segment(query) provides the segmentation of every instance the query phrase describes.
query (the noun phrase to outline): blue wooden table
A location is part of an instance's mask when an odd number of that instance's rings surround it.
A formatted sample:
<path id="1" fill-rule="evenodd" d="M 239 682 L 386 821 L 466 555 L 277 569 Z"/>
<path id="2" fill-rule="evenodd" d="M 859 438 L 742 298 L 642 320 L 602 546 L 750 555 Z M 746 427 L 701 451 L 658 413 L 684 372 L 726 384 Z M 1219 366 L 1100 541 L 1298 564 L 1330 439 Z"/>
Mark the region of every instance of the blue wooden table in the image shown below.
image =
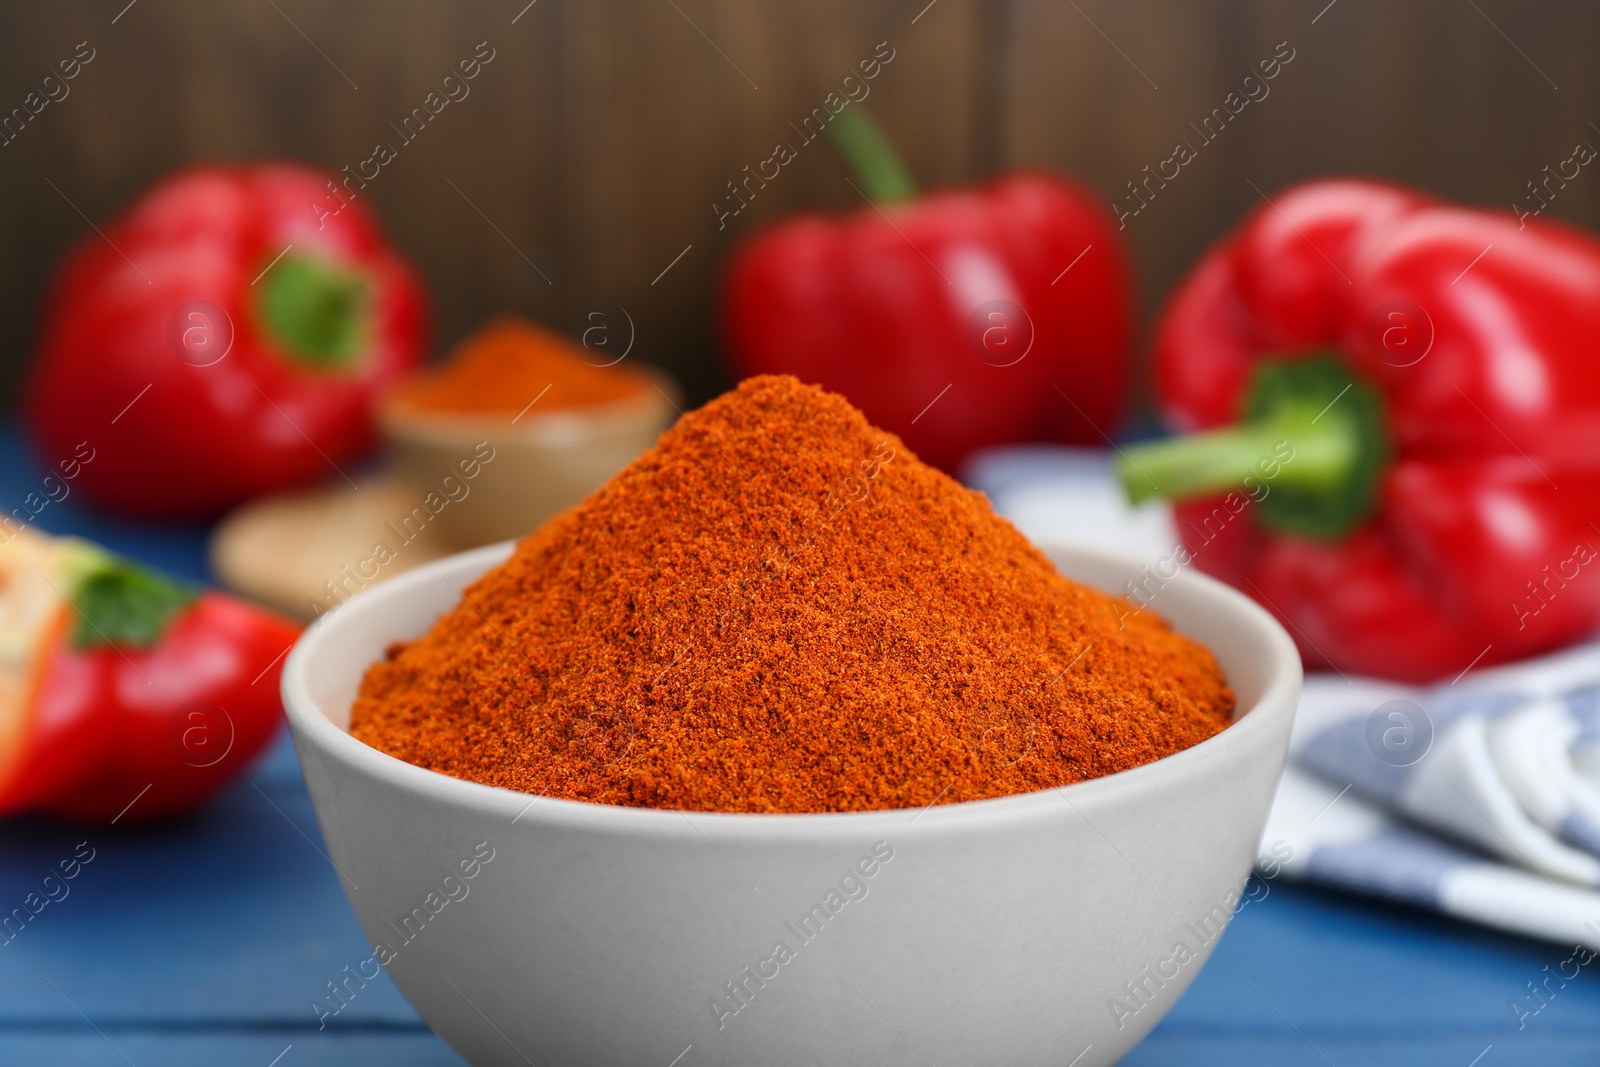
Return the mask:
<path id="1" fill-rule="evenodd" d="M 345 965 L 370 953 L 322 847 L 310 803 L 287 739 L 281 740 L 248 780 L 187 822 L 155 828 L 89 830 L 30 820 L 0 825 L 0 914 L 18 906 L 60 860 L 94 851 L 65 898 L 49 904 L 0 953 L 0 1065 L 228 1065 L 278 1067 L 342 1064 L 447 1065 L 462 1062 L 427 1029 L 386 977 L 369 984 L 322 1030 L 310 1003 Z M 1125 1063 L 1142 1067 L 1167 1064 L 1446 1065 L 1455 1066 L 1600 1064 L 1600 973 L 1580 973 L 1519 1027 L 1509 1004 L 1570 954 L 1570 949 L 1495 934 L 1424 913 L 1278 883 L 1261 899 L 1243 908 L 1189 992 Z M 41 528 L 87 535 L 131 556 L 183 574 L 204 578 L 204 528 L 128 524 L 95 515 L 72 496 L 39 514 Z M 42 476 L 12 433 L 0 431 L 0 508 L 17 507 Z"/>

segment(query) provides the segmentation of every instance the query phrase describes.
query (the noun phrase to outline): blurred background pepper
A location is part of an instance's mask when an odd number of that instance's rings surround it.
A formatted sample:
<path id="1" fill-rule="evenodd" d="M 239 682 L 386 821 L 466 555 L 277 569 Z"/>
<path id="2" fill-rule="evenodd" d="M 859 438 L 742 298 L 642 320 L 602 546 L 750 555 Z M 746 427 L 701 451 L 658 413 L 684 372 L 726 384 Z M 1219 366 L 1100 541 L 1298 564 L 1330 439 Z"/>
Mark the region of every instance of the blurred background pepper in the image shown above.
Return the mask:
<path id="1" fill-rule="evenodd" d="M 263 491 L 330 476 L 372 444 L 374 393 L 424 357 L 429 315 L 420 281 L 387 243 L 364 205 L 331 177 L 302 166 L 273 165 L 194 168 L 165 179 L 100 231 L 86 233 L 58 270 L 45 304 L 44 325 L 25 402 L 27 417 L 46 455 L 68 455 L 81 442 L 117 441 L 82 471 L 78 485 L 98 502 L 123 512 L 155 516 L 206 516 Z"/>
<path id="2" fill-rule="evenodd" d="M 826 128 L 856 171 L 856 189 L 868 205 L 838 220 L 809 212 L 754 234 L 732 258 L 722 290 L 722 324 L 730 359 L 739 374 L 790 373 L 848 396 L 876 423 L 900 435 L 924 460 L 952 472 L 980 447 L 1018 441 L 1049 440 L 1102 443 L 1120 424 L 1131 385 L 1132 284 L 1126 253 L 1104 201 L 1082 187 L 1043 173 L 1001 174 L 982 187 L 946 190 L 921 197 L 878 127 L 859 106 L 846 106 Z"/>
<path id="3" fill-rule="evenodd" d="M 1398 186 L 1363 180 L 1312 181 L 1273 196 L 1200 262 L 1166 307 L 1156 337 L 1156 380 L 1161 409 L 1175 429 L 1202 433 L 1125 450 L 1119 472 L 1132 499 L 1161 494 L 1178 500 L 1178 529 L 1195 564 L 1251 593 L 1288 623 L 1310 665 L 1420 682 L 1528 655 L 1589 635 L 1600 625 L 1600 568 L 1592 567 L 1595 505 L 1600 490 L 1600 240 L 1559 223 L 1455 206 Z"/>
<path id="4" fill-rule="evenodd" d="M 143 821 L 187 812 L 229 784 L 275 736 L 282 720 L 277 684 L 284 654 L 298 634 L 298 627 L 262 609 L 151 571 L 76 538 L 52 538 L 25 530 L 10 535 L 0 547 L 0 816 L 40 810 L 82 822 Z"/>

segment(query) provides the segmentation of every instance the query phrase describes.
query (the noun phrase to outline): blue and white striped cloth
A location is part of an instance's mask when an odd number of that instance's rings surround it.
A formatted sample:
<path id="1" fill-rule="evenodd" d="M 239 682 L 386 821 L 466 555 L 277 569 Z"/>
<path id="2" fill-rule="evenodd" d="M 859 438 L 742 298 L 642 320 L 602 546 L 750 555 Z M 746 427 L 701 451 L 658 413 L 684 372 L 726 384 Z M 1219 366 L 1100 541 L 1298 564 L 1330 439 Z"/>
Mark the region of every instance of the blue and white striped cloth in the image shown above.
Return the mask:
<path id="1" fill-rule="evenodd" d="M 1590 645 L 1424 690 L 1326 675 L 1309 676 L 1291 742 L 1291 758 L 1262 839 L 1261 865 L 1283 876 L 1415 904 L 1488 926 L 1569 945 L 1600 946 L 1600 646 Z"/>
<path id="2" fill-rule="evenodd" d="M 1560 943 L 1600 948 L 1600 643 L 1501 668 L 1477 671 L 1427 690 L 1327 673 L 1308 676 L 1291 743 L 1291 756 L 1260 846 L 1261 873 L 1409 903 L 1496 928 Z M 1036 540 L 1085 544 L 1159 557 L 1170 553 L 1177 536 L 1165 506 L 1156 501 L 1132 509 L 1122 502 L 1105 453 L 1080 449 L 1002 449 L 979 456 L 965 471 L 967 482 L 988 493 L 996 508 Z"/>

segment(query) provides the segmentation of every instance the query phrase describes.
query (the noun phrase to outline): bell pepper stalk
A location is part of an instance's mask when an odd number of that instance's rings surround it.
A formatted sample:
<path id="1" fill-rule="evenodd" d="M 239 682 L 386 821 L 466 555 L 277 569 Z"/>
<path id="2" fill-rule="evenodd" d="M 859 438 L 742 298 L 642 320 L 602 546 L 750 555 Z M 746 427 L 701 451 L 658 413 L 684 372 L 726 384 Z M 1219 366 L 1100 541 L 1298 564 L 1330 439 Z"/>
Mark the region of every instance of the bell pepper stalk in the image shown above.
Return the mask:
<path id="1" fill-rule="evenodd" d="M 1261 496 L 1256 513 L 1259 525 L 1271 531 L 1327 539 L 1343 536 L 1368 517 L 1376 506 L 1378 485 L 1392 449 L 1382 396 L 1333 355 L 1315 355 L 1295 362 L 1262 362 L 1255 375 L 1239 425 L 1126 449 L 1120 454 L 1116 468 L 1128 497 L 1135 504 L 1152 497 L 1186 500 L 1267 481 L 1262 460 L 1273 457 L 1270 490 Z"/>
<path id="2" fill-rule="evenodd" d="M 854 171 L 852 185 L 869 203 L 842 218 L 811 212 L 779 221 L 742 240 L 730 258 L 720 287 L 720 326 L 731 365 L 738 374 L 790 373 L 846 395 L 877 424 L 897 433 L 925 460 L 951 472 L 978 448 L 1026 440 L 1101 441 L 1121 420 L 1129 388 L 1133 298 L 1128 254 L 1105 202 L 1089 190 L 1044 173 L 1005 173 L 980 186 L 919 194 L 910 173 L 860 104 L 850 104 L 826 125 L 831 141 Z"/>
<path id="3" fill-rule="evenodd" d="M 39 812 L 77 821 L 101 823 L 146 821 L 189 811 L 234 780 L 273 738 L 281 718 L 277 681 L 284 653 L 298 634 L 296 626 L 251 605 L 158 574 L 79 539 L 49 537 L 23 529 L 0 550 L 0 815 Z"/>
<path id="4" fill-rule="evenodd" d="M 845 158 L 863 187 L 864 196 L 871 202 L 880 206 L 912 200 L 917 194 L 916 184 L 896 152 L 876 123 L 859 107 L 847 107 L 825 129 L 835 147 Z"/>
<path id="5" fill-rule="evenodd" d="M 101 505 L 125 513 L 158 517 L 206 517 L 257 494 L 317 479 L 338 479 L 341 465 L 368 450 L 375 440 L 373 398 L 425 357 L 429 313 L 421 285 L 358 200 L 334 215 L 323 209 L 333 179 L 305 167 L 271 163 L 251 166 L 202 166 L 170 176 L 72 249 L 52 279 L 24 403 L 31 431 L 46 456 L 67 455 L 84 440 L 97 448 L 97 461 L 85 467 L 75 484 Z"/>
<path id="6" fill-rule="evenodd" d="M 1600 240 L 1564 225 L 1452 205 L 1391 184 L 1342 179 L 1309 182 L 1276 195 L 1208 253 L 1175 292 L 1159 321 L 1155 347 L 1156 393 L 1162 413 L 1179 437 L 1124 448 L 1117 468 L 1129 499 L 1172 498 L 1185 558 L 1256 598 L 1286 624 L 1309 665 L 1412 682 L 1454 677 L 1467 669 L 1532 655 L 1590 635 L 1600 626 L 1600 528 L 1600 361 Z"/>

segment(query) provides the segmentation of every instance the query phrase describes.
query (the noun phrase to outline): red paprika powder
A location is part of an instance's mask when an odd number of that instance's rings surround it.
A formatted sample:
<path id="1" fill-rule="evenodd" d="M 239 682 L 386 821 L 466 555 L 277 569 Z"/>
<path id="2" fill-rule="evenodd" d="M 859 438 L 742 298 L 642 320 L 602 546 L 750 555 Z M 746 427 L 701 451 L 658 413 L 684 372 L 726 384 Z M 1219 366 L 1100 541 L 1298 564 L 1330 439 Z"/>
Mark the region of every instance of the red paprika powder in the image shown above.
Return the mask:
<path id="1" fill-rule="evenodd" d="M 491 320 L 453 347 L 441 365 L 422 370 L 394 389 L 393 398 L 416 408 L 445 413 L 519 413 L 536 401 L 539 412 L 614 402 L 649 390 L 652 379 L 634 368 L 614 363 L 611 355 L 591 351 L 562 335 L 516 316 L 504 315 Z"/>
<path id="2" fill-rule="evenodd" d="M 787 377 L 757 377 L 683 418 L 648 452 L 583 503 L 524 539 L 505 563 L 490 570 L 421 639 L 398 645 L 368 671 L 351 715 L 354 736 L 399 758 L 446 774 L 530 793 L 611 804 L 728 812 L 810 812 L 919 807 L 1054 787 L 1144 764 L 1210 737 L 1229 723 L 1235 700 L 1211 653 L 1153 613 L 1066 579 L 979 495 L 917 460 L 897 438 L 874 428 L 843 399 Z"/>

